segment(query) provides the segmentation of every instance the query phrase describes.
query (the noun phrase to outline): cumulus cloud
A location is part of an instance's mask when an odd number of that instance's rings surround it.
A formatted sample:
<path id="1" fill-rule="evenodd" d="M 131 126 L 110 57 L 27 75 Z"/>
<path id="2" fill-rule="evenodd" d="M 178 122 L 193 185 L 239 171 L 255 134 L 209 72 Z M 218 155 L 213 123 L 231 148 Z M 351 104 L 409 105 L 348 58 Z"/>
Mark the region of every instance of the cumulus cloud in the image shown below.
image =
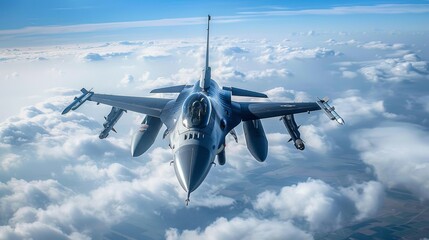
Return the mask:
<path id="1" fill-rule="evenodd" d="M 373 128 L 369 128 L 358 130 L 351 135 L 352 146 L 360 152 L 360 156 L 363 161 L 374 169 L 375 174 L 380 181 L 389 187 L 403 187 L 413 192 L 421 198 L 429 199 L 429 175 L 427 174 L 429 170 L 428 155 L 429 157 L 429 141 L 428 132 L 420 126 L 407 123 L 389 123 Z"/>
<path id="2" fill-rule="evenodd" d="M 357 184 L 347 187 L 343 187 L 335 188 L 320 180 L 309 179 L 305 182 L 302 182 L 295 185 L 283 187 L 279 193 L 272 191 L 265 191 L 258 195 L 257 199 L 253 204 L 255 209 L 273 214 L 283 220 L 289 220 L 298 223 L 304 221 L 304 226 L 313 231 L 328 231 L 339 228 L 346 224 L 374 216 L 380 206 L 383 199 L 384 193 L 383 187 L 380 183 L 373 181 Z"/>
<path id="3" fill-rule="evenodd" d="M 286 89 L 283 87 L 275 87 L 277 88 L 270 89 L 264 92 L 272 101 L 297 102 L 311 101 L 310 97 L 306 92 L 302 91 L 298 91 L 294 90 Z"/>
<path id="4" fill-rule="evenodd" d="M 146 48 L 143 48 L 140 53 L 138 58 L 144 59 L 147 60 L 153 60 L 161 58 L 163 58 L 171 56 L 171 53 L 170 53 L 168 48 L 159 46 L 150 46 Z"/>
<path id="5" fill-rule="evenodd" d="M 349 40 L 345 41 L 338 41 L 334 39 L 327 39 L 329 40 L 325 41 L 327 44 L 332 45 L 346 45 L 355 46 L 359 44 L 359 41 L 358 41 L 354 39 Z"/>
<path id="6" fill-rule="evenodd" d="M 349 71 L 347 70 L 345 70 L 341 72 L 343 78 L 345 78 L 352 79 L 357 77 L 359 75 L 355 72 Z"/>
<path id="7" fill-rule="evenodd" d="M 419 97 L 417 100 L 417 102 L 421 104 L 422 105 L 424 110 L 429 113 L 429 96 L 421 96 L 423 97 Z"/>
<path id="8" fill-rule="evenodd" d="M 326 135 L 323 131 L 323 130 L 317 127 L 312 124 L 308 125 L 302 125 L 299 129 L 301 134 L 301 138 L 305 141 L 305 146 L 312 150 L 322 154 L 327 152 L 332 149 L 333 145 L 328 139 Z"/>
<path id="9" fill-rule="evenodd" d="M 429 74 L 429 66 L 427 62 L 422 60 L 415 54 L 407 54 L 399 58 L 390 58 L 368 62 L 363 64 L 364 66 L 358 70 L 366 79 L 372 82 L 392 82 L 413 81 L 421 79 L 427 78 Z"/>
<path id="10" fill-rule="evenodd" d="M 185 230 L 180 233 L 176 228 L 171 228 L 166 231 L 165 236 L 167 240 L 207 239 L 226 239 L 224 240 L 232 239 L 285 239 L 285 237 L 292 239 L 314 239 L 311 235 L 293 226 L 290 222 L 278 220 L 269 220 L 259 219 L 255 217 L 244 218 L 240 217 L 236 217 L 229 220 L 225 218 L 221 217 L 211 224 L 202 230 L 198 229 L 194 230 Z"/>
<path id="11" fill-rule="evenodd" d="M 138 87 L 139 89 L 150 90 L 167 86 L 180 85 L 193 85 L 198 80 L 201 73 L 200 69 L 181 68 L 177 71 L 168 76 L 162 76 L 154 78 L 149 77 L 151 76 L 149 72 L 144 72 L 138 80 L 140 84 Z"/>
<path id="12" fill-rule="evenodd" d="M 61 95 L 64 96 L 77 95 L 81 92 L 75 89 L 72 89 L 60 87 L 56 87 L 58 88 L 51 88 L 46 90 L 45 92 L 49 93 L 55 96 Z"/>
<path id="13" fill-rule="evenodd" d="M 390 119 L 396 117 L 396 115 L 386 111 L 383 100 L 372 100 L 368 98 L 364 98 L 360 95 L 360 91 L 356 90 L 347 90 L 343 95 L 343 97 L 337 98 L 332 101 L 332 104 L 345 120 L 348 124 L 353 125 L 359 123 L 361 123 L 366 120 L 372 119 L 377 117 L 381 117 Z"/>
<path id="14" fill-rule="evenodd" d="M 308 59 L 323 58 L 333 56 L 337 56 L 342 54 L 331 49 L 323 48 L 319 47 L 315 48 L 310 48 L 308 49 L 300 47 L 291 47 L 280 44 L 275 46 L 266 46 L 264 51 L 262 51 L 261 56 L 257 58 L 258 61 L 264 63 L 278 63 L 293 59 Z"/>
<path id="15" fill-rule="evenodd" d="M 131 54 L 131 52 L 114 52 L 100 53 L 88 52 L 90 53 L 85 53 L 80 56 L 81 59 L 88 62 L 101 61 L 111 58 L 115 57 L 126 56 Z"/>
<path id="16" fill-rule="evenodd" d="M 86 54 L 81 57 L 83 60 L 90 61 L 101 61 L 105 59 L 99 54 L 97 53 L 88 53 Z"/>
<path id="17" fill-rule="evenodd" d="M 102 141 L 97 138 L 103 120 L 101 115 L 95 120 L 81 113 L 92 112 L 91 104 L 87 104 L 80 110 L 61 117 L 61 111 L 79 91 L 67 89 L 48 90 L 48 95 L 61 95 L 22 109 L 20 113 L 0 123 L 0 173 L 3 178 L 4 192 L 0 189 L 0 207 L 6 206 L 0 214 L 5 219 L 0 228 L 0 239 L 27 238 L 85 239 L 100 238 L 113 224 L 124 221 L 137 212 L 152 220 L 174 221 L 176 212 L 183 213 L 185 193 L 178 183 L 173 170 L 168 163 L 173 157 L 169 148 L 155 148 L 138 159 L 129 160 L 129 136 L 113 135 Z M 269 161 L 262 163 L 255 161 L 247 149 L 243 135 L 239 132 L 239 144 L 227 136 L 227 165 L 212 168 L 208 178 L 192 195 L 188 213 L 191 218 L 196 211 L 205 215 L 204 222 L 213 222 L 196 230 L 185 225 L 167 231 L 166 237 L 172 239 L 194 237 L 207 238 L 211 235 L 228 238 L 257 236 L 283 239 L 287 236 L 294 236 L 298 239 L 311 237 L 310 233 L 325 228 L 329 230 L 373 216 L 379 207 L 378 198 L 383 195 L 378 182 L 367 182 L 345 187 L 334 187 L 318 179 L 284 187 L 280 190 L 261 193 L 260 198 L 254 195 L 266 189 L 276 189 L 279 183 L 264 177 L 252 189 L 252 193 L 235 191 L 254 174 L 269 175 L 273 165 L 302 164 L 291 160 L 304 159 L 314 150 L 323 161 L 335 143 L 328 138 L 325 125 L 303 125 L 300 129 L 309 152 L 298 152 L 291 143 L 287 143 L 289 136 L 280 121 L 275 127 L 268 124 L 270 120 L 263 120 L 269 142 Z M 6 54 L 2 72 L 17 80 L 25 78 L 30 74 L 21 67 L 30 60 L 34 64 L 46 66 L 44 72 L 54 69 L 69 73 L 82 74 L 75 68 L 56 67 L 59 61 L 76 64 L 76 58 L 94 53 L 104 60 L 93 64 L 79 64 L 79 69 L 90 66 L 92 75 L 82 75 L 84 79 L 103 79 L 103 87 L 116 86 L 123 75 L 124 86 L 134 83 L 131 95 L 140 94 L 140 90 L 179 84 L 194 84 L 200 75 L 205 53 L 202 41 L 197 39 L 186 41 L 126 42 L 77 45 L 23 49 Z M 250 89 L 261 89 L 260 80 L 273 80 L 278 82 L 262 86 L 272 101 L 313 101 L 309 94 L 319 90 L 317 85 L 307 84 L 305 92 L 279 87 L 285 82 L 276 80 L 287 78 L 289 86 L 295 88 L 303 76 L 319 74 L 333 62 L 338 61 L 337 45 L 348 57 L 349 52 L 365 50 L 349 47 L 363 43 L 354 40 L 341 42 L 332 40 L 327 43 L 335 49 L 315 48 L 313 44 L 305 45 L 296 42 L 296 35 L 278 45 L 270 41 L 230 40 L 224 47 L 221 41 L 214 41 L 212 59 L 213 78 L 234 87 L 234 79 Z M 388 119 L 397 119 L 395 115 L 387 112 L 386 99 L 376 94 L 377 84 L 372 86 L 371 98 L 355 90 L 339 94 L 351 81 L 344 85 L 340 83 L 333 93 L 333 103 L 352 129 Z M 369 61 L 357 53 L 355 61 L 341 69 L 341 77 L 355 79 L 364 76 L 360 69 L 375 66 L 381 73 L 378 81 L 387 82 L 401 71 L 390 68 L 405 63 L 411 63 L 410 77 L 418 80 L 428 75 L 426 62 L 408 51 L 398 52 L 393 44 L 386 44 L 397 55 L 386 55 L 388 59 Z M 424 161 L 404 165 L 407 170 L 398 174 L 408 175 L 408 180 L 394 180 L 375 171 L 383 172 L 384 165 L 375 163 L 369 157 L 364 161 L 373 168 L 380 181 L 388 186 L 404 186 L 422 196 L 427 189 L 423 173 L 413 174 L 413 168 L 426 170 Z M 362 156 L 370 155 L 376 147 L 385 148 L 370 134 L 371 143 L 362 147 L 352 140 L 353 147 L 359 150 Z M 407 144 L 397 145 L 396 150 L 402 147 L 422 149 L 427 140 L 423 135 L 410 134 L 418 139 Z M 25 201 L 15 205 L 9 205 L 9 199 L 24 195 L 31 200 L 31 193 L 45 200 L 40 202 Z M 321 68 L 309 73 L 306 59 L 326 58 L 330 60 L 314 62 Z M 32 179 L 50 179 L 41 181 L 58 193 L 56 198 Z M 231 225 L 240 230 L 230 235 L 222 235 L 226 225 Z M 243 198 L 249 208 L 239 217 L 242 194 L 250 194 Z M 11 187 L 13 181 L 24 181 L 16 186 L 31 190 L 28 194 Z M 382 67 L 381 63 L 392 58 L 399 63 Z M 425 106 L 426 97 L 416 98 L 408 97 Z M 214 219 L 222 215 L 223 209 L 235 216 Z M 264 203 L 262 196 L 270 198 L 277 205 Z M 308 192 L 308 200 L 300 198 L 301 191 Z M 337 87 L 335 77 L 325 82 Z M 75 83 L 63 82 L 65 74 L 56 76 L 66 85 Z M 284 197 L 282 191 L 295 194 Z M 165 233 L 161 226 L 155 226 L 161 228 L 153 231 Z M 217 212 L 215 218 L 206 212 Z M 411 89 L 404 89 L 404 94 L 410 94 Z M 105 77 L 115 76 L 109 83 Z M 48 61 L 33 61 L 41 57 Z M 102 73 L 97 73 L 97 67 L 102 67 Z M 320 112 L 324 124 L 327 118 Z M 285 204 L 295 204 L 290 210 Z M 374 51 L 389 52 L 373 47 Z M 96 73 L 105 75 L 92 78 Z M 297 37 L 309 39 L 304 34 Z M 420 155 L 428 155 L 422 150 Z"/>
<path id="18" fill-rule="evenodd" d="M 313 239 L 314 232 L 325 232 L 339 228 L 345 225 L 369 218 L 375 215 L 379 209 L 384 197 L 384 188 L 379 182 L 373 181 L 357 183 L 347 187 L 333 187 L 320 180 L 309 179 L 305 182 L 301 182 L 295 185 L 283 187 L 279 193 L 272 191 L 265 191 L 259 194 L 252 204 L 254 209 L 247 209 L 239 216 L 229 219 L 221 217 L 202 229 L 186 230 L 180 231 L 175 228 L 168 229 L 165 234 L 166 239 L 283 239 L 287 238 L 300 239 Z"/>
<path id="19" fill-rule="evenodd" d="M 123 78 L 120 80 L 119 85 L 120 86 L 125 87 L 133 83 L 134 83 L 134 76 L 130 74 L 125 74 Z"/>
<path id="20" fill-rule="evenodd" d="M 35 160 L 40 159 L 44 161 L 48 159 L 69 158 L 69 157 L 77 159 L 83 156 L 92 157 L 101 157 L 106 156 L 104 153 L 114 151 L 125 152 L 127 144 L 120 140 L 110 141 L 99 141 L 96 131 L 100 129 L 100 124 L 80 113 L 74 112 L 64 116 L 60 114 L 63 108 L 71 101 L 71 97 L 61 96 L 57 97 L 53 97 L 36 105 L 23 108 L 18 116 L 12 117 L 4 122 L 0 123 L 0 142 L 8 146 L 11 151 L 20 146 L 21 150 L 20 154 L 21 159 L 31 159 Z M 29 156 L 26 152 L 30 152 Z"/>
<path id="21" fill-rule="evenodd" d="M 256 79 L 273 78 L 279 77 L 284 78 L 288 76 L 291 76 L 292 74 L 284 68 L 276 69 L 272 68 L 268 68 L 260 71 L 255 71 L 257 70 L 250 71 L 245 74 L 246 79 L 250 79 L 251 80 Z"/>
<path id="22" fill-rule="evenodd" d="M 233 67 L 228 64 L 224 65 L 219 65 L 212 73 L 213 78 L 217 80 L 222 83 L 230 82 L 236 80 L 241 80 L 245 78 L 246 76 L 245 74 L 235 69 L 235 67 Z"/>
<path id="23" fill-rule="evenodd" d="M 396 50 L 403 49 L 405 46 L 405 44 L 395 43 L 396 44 L 391 44 L 385 43 L 381 41 L 371 41 L 358 46 L 363 48 L 370 49 L 390 50 Z"/>
<path id="24" fill-rule="evenodd" d="M 82 178 L 86 181 L 95 181 L 102 184 L 92 189 L 87 193 L 77 193 L 64 186 L 57 181 L 51 179 L 47 180 L 29 181 L 13 179 L 4 184 L 0 182 L 0 219 L 3 226 L 0 227 L 0 237 L 8 239 L 19 239 L 32 237 L 39 240 L 37 232 L 44 232 L 40 239 L 53 237 L 61 239 L 86 239 L 101 238 L 110 227 L 136 211 L 151 213 L 148 209 L 155 209 L 169 205 L 174 205 L 176 209 L 181 202 L 178 196 L 180 189 L 172 169 L 168 164 L 168 156 L 163 153 L 169 149 L 156 149 L 149 153 L 151 159 L 149 163 L 136 169 L 132 170 L 118 163 L 111 164 L 106 167 L 100 167 L 91 162 L 75 165 L 70 165 L 64 169 L 66 174 Z M 220 202 L 216 197 L 210 196 L 213 200 L 205 203 L 209 205 Z M 198 206 L 207 206 L 203 203 Z"/>
<path id="25" fill-rule="evenodd" d="M 0 159 L 0 166 L 3 171 L 10 171 L 8 170 L 18 167 L 20 164 L 21 166 L 21 161 L 19 155 L 11 153 L 2 156 L 2 159 Z"/>
<path id="26" fill-rule="evenodd" d="M 20 114 L 0 124 L 0 133 L 4 152 L 0 153 L 1 171 L 9 171 L 18 167 L 22 171 L 24 167 L 33 168 L 51 161 L 62 162 L 58 165 L 53 163 L 53 171 L 57 179 L 74 179 L 61 183 L 54 179 L 32 181 L 12 179 L 5 183 L 0 183 L 0 238 L 11 239 L 33 238 L 38 239 L 50 238 L 63 239 L 88 239 L 101 238 L 112 225 L 124 220 L 128 216 L 136 212 L 151 214 L 158 209 L 167 207 L 177 209 L 183 207 L 186 194 L 178 183 L 173 169 L 168 163 L 172 157 L 170 148 L 156 148 L 146 154 L 144 163 L 134 169 L 117 162 L 128 153 L 128 149 L 121 139 L 110 141 L 100 141 L 93 130 L 95 122 L 81 113 L 72 112 L 64 116 L 60 115 L 61 109 L 70 101 L 71 97 L 57 96 L 35 105 L 23 109 Z M 203 190 L 193 194 L 191 208 L 207 207 L 212 208 L 230 206 L 236 201 L 218 193 L 226 186 L 223 182 L 229 180 L 221 179 L 215 184 L 205 183 L 199 188 Z M 38 173 L 45 171 L 49 167 L 39 168 Z M 85 183 L 85 187 L 75 187 L 76 183 L 80 184 Z M 60 89 L 51 92 L 70 92 Z M 19 147 L 20 151 L 14 151 L 15 147 Z"/>
<path id="27" fill-rule="evenodd" d="M 238 46 L 219 46 L 218 49 L 222 54 L 229 56 L 239 54 L 248 53 L 249 51 L 242 47 Z"/>

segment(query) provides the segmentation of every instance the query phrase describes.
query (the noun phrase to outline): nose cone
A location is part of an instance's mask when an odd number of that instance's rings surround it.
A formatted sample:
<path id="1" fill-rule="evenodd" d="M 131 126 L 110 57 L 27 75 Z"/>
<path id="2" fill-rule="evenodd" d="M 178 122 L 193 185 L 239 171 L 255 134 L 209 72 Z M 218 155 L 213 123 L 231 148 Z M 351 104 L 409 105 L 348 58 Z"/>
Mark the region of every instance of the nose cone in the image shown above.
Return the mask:
<path id="1" fill-rule="evenodd" d="M 185 191 L 189 193 L 195 190 L 203 181 L 207 175 L 211 167 L 212 157 L 209 150 L 203 146 L 197 145 L 186 145 L 181 147 L 176 151 L 175 155 L 175 159 L 174 163 L 176 175 L 181 185 Z"/>

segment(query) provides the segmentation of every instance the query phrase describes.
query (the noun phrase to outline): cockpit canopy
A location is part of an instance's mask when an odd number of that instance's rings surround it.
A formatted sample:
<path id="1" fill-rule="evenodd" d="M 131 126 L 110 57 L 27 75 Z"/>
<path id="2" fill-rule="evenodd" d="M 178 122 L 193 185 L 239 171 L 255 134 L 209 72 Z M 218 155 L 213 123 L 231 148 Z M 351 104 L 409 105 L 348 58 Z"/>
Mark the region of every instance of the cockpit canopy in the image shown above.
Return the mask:
<path id="1" fill-rule="evenodd" d="M 188 97 L 185 101 L 183 105 L 183 125 L 187 128 L 203 128 L 207 126 L 209 122 L 211 113 L 211 104 L 208 98 L 204 94 L 200 93 L 194 93 Z"/>

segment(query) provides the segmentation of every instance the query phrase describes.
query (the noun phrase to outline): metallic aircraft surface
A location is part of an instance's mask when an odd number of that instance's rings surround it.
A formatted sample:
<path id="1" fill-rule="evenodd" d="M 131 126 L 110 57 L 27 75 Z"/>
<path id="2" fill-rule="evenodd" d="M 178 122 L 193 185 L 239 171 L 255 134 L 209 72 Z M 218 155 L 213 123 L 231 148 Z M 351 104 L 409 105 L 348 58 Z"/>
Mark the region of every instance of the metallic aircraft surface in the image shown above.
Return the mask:
<path id="1" fill-rule="evenodd" d="M 152 90 L 151 93 L 178 93 L 177 99 L 123 96 L 99 94 L 82 89 L 82 95 L 78 97 L 65 109 L 62 114 L 75 110 L 87 100 L 112 106 L 110 114 L 105 118 L 104 129 L 100 134 L 100 138 L 106 138 L 110 131 L 122 115 L 124 111 L 132 111 L 146 115 L 139 129 L 133 137 L 131 144 L 131 153 L 133 157 L 138 157 L 148 150 L 155 140 L 163 124 L 167 127 L 162 138 L 168 137 L 174 157 L 172 162 L 178 181 L 187 194 L 186 204 L 188 204 L 191 193 L 197 189 L 206 177 L 215 161 L 216 156 L 219 164 L 224 165 L 226 161 L 225 150 L 225 138 L 229 133 L 237 140 L 234 128 L 242 122 L 247 148 L 256 160 L 261 162 L 266 159 L 268 152 L 268 143 L 261 120 L 265 118 L 280 117 L 288 131 L 296 148 L 304 151 L 304 143 L 301 138 L 293 114 L 323 110 L 331 120 L 335 120 L 340 124 L 344 124 L 343 120 L 328 103 L 328 99 L 319 99 L 314 102 L 240 102 L 232 100 L 232 96 L 237 96 L 257 98 L 267 98 L 266 94 L 233 87 L 220 87 L 211 77 L 211 69 L 209 65 L 209 32 L 210 16 L 208 16 L 207 39 L 205 65 L 200 79 L 193 85 L 171 86 Z"/>

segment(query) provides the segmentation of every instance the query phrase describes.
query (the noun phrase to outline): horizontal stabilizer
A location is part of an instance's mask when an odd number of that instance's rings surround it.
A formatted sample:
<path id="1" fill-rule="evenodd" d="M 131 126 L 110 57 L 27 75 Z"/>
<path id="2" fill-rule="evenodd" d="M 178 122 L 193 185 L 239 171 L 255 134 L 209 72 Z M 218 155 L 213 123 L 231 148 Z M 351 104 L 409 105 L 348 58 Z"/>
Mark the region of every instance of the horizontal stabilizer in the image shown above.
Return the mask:
<path id="1" fill-rule="evenodd" d="M 173 86 L 161 88 L 154 89 L 149 93 L 180 93 L 184 88 L 188 88 L 194 86 L 192 85 L 180 85 L 176 86 Z"/>
<path id="2" fill-rule="evenodd" d="M 252 97 L 263 98 L 267 98 L 269 97 L 265 94 L 258 92 L 256 92 L 248 90 L 232 87 L 223 87 L 223 90 L 230 91 L 233 96 L 239 96 Z"/>

